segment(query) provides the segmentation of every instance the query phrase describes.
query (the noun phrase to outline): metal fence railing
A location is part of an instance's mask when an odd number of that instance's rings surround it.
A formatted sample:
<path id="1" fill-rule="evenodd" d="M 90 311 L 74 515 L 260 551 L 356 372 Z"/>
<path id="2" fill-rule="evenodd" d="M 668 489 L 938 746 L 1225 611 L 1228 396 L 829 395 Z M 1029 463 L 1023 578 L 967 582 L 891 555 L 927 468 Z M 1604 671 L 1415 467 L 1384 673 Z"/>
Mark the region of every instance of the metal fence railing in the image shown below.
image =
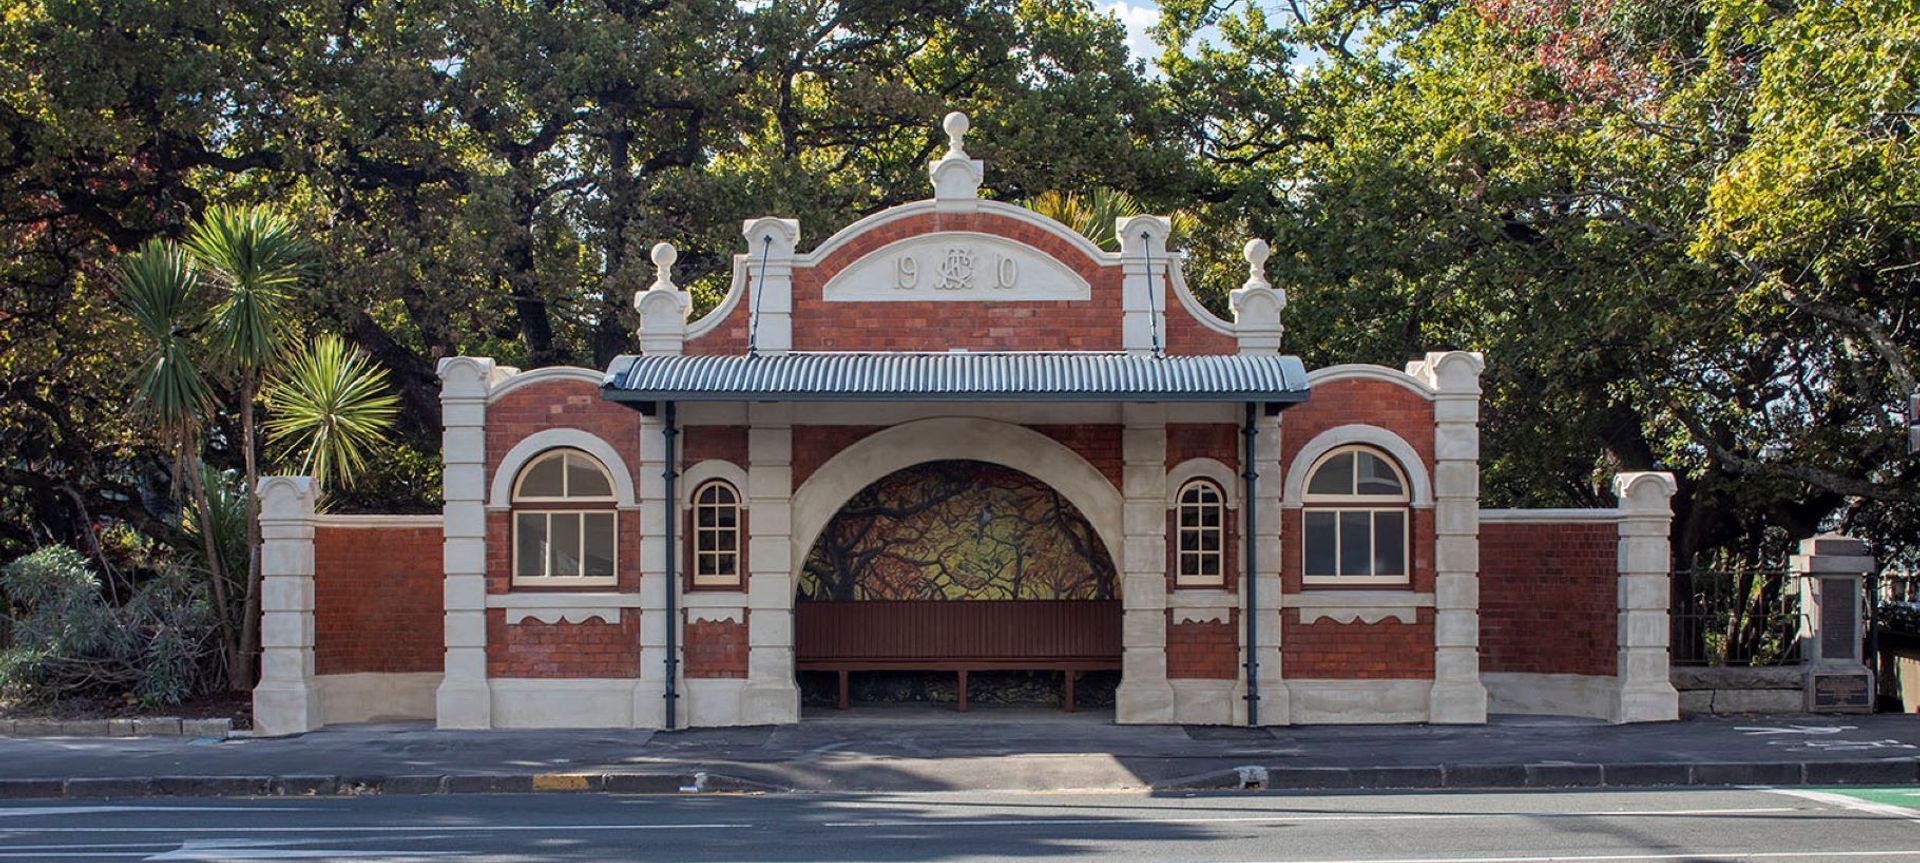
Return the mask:
<path id="1" fill-rule="evenodd" d="M 1800 635 L 1803 614 L 1797 577 L 1786 569 L 1689 569 L 1674 572 L 1671 614 L 1671 662 L 1677 666 L 1765 666 L 1797 664 L 1800 660 Z"/>

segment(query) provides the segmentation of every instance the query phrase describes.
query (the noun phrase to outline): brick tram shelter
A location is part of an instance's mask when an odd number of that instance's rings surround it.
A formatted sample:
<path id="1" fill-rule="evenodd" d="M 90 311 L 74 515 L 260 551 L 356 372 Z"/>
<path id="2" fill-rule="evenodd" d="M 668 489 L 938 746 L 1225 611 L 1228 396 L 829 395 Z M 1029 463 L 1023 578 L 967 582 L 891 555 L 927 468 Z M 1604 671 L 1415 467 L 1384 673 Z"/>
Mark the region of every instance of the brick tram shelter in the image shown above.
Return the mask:
<path id="1" fill-rule="evenodd" d="M 281 476 L 262 481 L 266 573 L 263 678 L 254 696 L 261 733 L 296 733 L 331 723 L 429 717 L 445 728 L 686 727 L 799 722 L 801 671 L 835 674 L 844 706 L 850 678 L 878 669 L 953 673 L 962 710 L 970 671 L 1023 670 L 1061 674 L 1068 708 L 1080 673 L 1117 670 L 1116 722 L 1255 725 L 1406 722 L 1483 723 L 1490 711 L 1576 715 L 1626 722 L 1676 719 L 1677 695 L 1668 681 L 1669 475 L 1621 474 L 1615 509 L 1482 510 L 1479 491 L 1479 354 L 1436 352 L 1401 369 L 1355 364 L 1308 370 L 1281 349 L 1286 293 L 1265 279 L 1266 244 L 1247 243 L 1248 279 L 1231 294 L 1232 320 L 1216 318 L 1191 293 L 1162 217 L 1121 219 L 1116 253 L 1031 210 L 979 198 L 984 166 L 964 152 L 965 116 L 946 118 L 950 149 L 929 167 L 934 197 L 870 215 L 803 252 L 799 223 L 774 217 L 747 221 L 726 299 L 697 321 L 672 275 L 673 247 L 655 246 L 656 282 L 636 295 L 640 351 L 602 369 L 511 369 L 477 356 L 443 360 L 445 510 L 440 516 L 318 515 L 311 481 Z"/>

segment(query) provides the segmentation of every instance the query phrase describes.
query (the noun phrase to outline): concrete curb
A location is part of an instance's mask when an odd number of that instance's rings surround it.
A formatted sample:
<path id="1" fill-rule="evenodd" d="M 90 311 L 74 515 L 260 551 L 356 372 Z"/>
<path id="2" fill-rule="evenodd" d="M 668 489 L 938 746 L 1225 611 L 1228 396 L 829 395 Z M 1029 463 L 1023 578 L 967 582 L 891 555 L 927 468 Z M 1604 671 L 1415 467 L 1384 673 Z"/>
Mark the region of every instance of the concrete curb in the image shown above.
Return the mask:
<path id="1" fill-rule="evenodd" d="M 0 737 L 25 738 L 182 736 L 197 738 L 229 739 L 238 736 L 247 736 L 247 731 L 236 734 L 229 719 L 183 719 L 176 717 L 139 717 L 135 718 L 58 720 L 48 719 L 0 719 Z"/>
<path id="2" fill-rule="evenodd" d="M 791 790 L 743 779 L 702 772 L 685 773 L 605 773 L 477 774 L 362 776 L 311 775 L 263 776 L 180 776 L 109 778 L 0 778 L 0 799 L 85 799 L 153 797 L 343 797 L 371 795 L 407 795 L 533 793 L 697 794 L 781 792 Z"/>
<path id="3" fill-rule="evenodd" d="M 1893 761 L 1593 764 L 1562 763 L 1402 767 L 1320 768 L 1245 766 L 1176 779 L 1155 786 L 1155 790 L 1180 791 L 1259 790 L 1426 789 L 1481 790 L 1503 789 L 1692 786 L 1902 784 L 1920 784 L 1920 760 Z"/>

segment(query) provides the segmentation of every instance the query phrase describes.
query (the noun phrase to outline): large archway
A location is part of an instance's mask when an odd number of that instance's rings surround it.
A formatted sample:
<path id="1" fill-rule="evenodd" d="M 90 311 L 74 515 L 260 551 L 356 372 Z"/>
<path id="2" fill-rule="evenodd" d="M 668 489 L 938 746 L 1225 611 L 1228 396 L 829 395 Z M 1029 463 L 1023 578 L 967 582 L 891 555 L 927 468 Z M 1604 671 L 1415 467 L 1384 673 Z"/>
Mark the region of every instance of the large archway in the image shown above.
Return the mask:
<path id="1" fill-rule="evenodd" d="M 1074 707 L 1077 691 L 1093 704 L 1105 703 L 1118 679 L 1122 648 L 1118 569 L 1105 537 L 1065 491 L 1022 470 L 984 460 L 944 458 L 896 467 L 851 493 L 808 534 L 813 538 L 795 576 L 795 667 L 803 673 L 801 686 L 809 701 L 848 704 L 851 700 L 951 702 L 964 711 L 970 698 L 1012 702 L 1057 700 Z M 1090 688 L 1075 682 L 1085 672 L 1100 672 Z"/>
<path id="2" fill-rule="evenodd" d="M 797 601 L 1019 600 L 1111 600 L 1117 598 L 1116 567 L 1099 536 L 1081 512 L 1057 490 L 1018 470 L 974 460 L 941 460 L 896 470 L 852 496 L 833 516 L 813 543 L 797 581 Z"/>

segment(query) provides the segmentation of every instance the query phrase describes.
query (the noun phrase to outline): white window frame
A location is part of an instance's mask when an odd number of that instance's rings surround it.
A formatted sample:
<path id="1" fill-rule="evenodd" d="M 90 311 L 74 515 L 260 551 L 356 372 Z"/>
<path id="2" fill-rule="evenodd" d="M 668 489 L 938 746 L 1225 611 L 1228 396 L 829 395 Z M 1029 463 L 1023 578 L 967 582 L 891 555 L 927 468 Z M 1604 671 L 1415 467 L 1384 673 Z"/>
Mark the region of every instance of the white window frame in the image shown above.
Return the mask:
<path id="1" fill-rule="evenodd" d="M 618 581 L 620 534 L 615 482 L 611 472 L 599 459 L 581 450 L 562 446 L 540 454 L 524 463 L 514 481 L 509 512 L 511 537 L 510 582 L 515 587 L 592 587 L 615 585 Z M 544 536 L 552 537 L 555 516 L 577 516 L 578 543 L 581 571 L 573 574 L 551 574 L 551 553 L 541 553 L 541 575 L 525 575 L 520 570 L 522 536 L 521 521 L 523 516 L 542 516 L 545 526 Z M 590 516 L 603 516 L 611 521 L 613 573 L 605 576 L 584 576 L 587 523 Z M 522 485 L 537 467 L 552 460 L 561 460 L 562 495 L 522 495 Z M 575 496 L 570 494 L 571 473 L 568 458 L 591 466 L 600 473 L 608 490 L 604 495 Z M 588 508 L 581 504 L 596 504 Z"/>
<path id="2" fill-rule="evenodd" d="M 1226 527 L 1228 516 L 1225 493 L 1218 483 L 1208 478 L 1195 478 L 1181 485 L 1175 500 L 1174 515 L 1174 548 L 1175 584 L 1176 588 L 1225 588 L 1229 583 Z M 1184 540 L 1189 534 L 1203 537 L 1210 533 L 1216 536 L 1215 550 L 1186 550 Z M 1186 516 L 1190 510 L 1203 514 L 1209 508 L 1217 513 L 1216 523 L 1211 527 L 1204 525 L 1204 520 L 1189 527 Z M 1216 575 L 1206 575 L 1202 564 L 1209 556 L 1216 559 Z M 1192 494 L 1211 494 L 1211 500 L 1188 500 Z M 1194 561 L 1195 565 L 1190 571 L 1188 560 Z"/>
<path id="3" fill-rule="evenodd" d="M 744 525 L 745 511 L 739 489 L 727 479 L 715 478 L 699 483 L 690 499 L 688 535 L 690 543 L 689 556 L 689 585 L 696 588 L 711 589 L 739 589 L 745 585 Z M 702 526 L 700 515 L 706 509 L 731 509 L 733 513 L 732 527 Z M 708 559 L 718 560 L 729 556 L 733 558 L 733 575 L 703 575 L 702 562 Z M 718 535 L 731 534 L 733 538 L 732 550 L 702 550 L 701 539 L 706 534 Z M 729 504 L 708 503 L 704 500 L 709 490 L 722 489 L 732 498 Z"/>
<path id="4" fill-rule="evenodd" d="M 1303 478 L 1300 526 L 1300 559 L 1302 582 L 1307 585 L 1406 585 L 1411 583 L 1413 565 L 1411 542 L 1413 512 L 1410 482 L 1405 469 L 1393 456 L 1373 446 L 1361 444 L 1335 447 L 1316 459 Z M 1401 522 L 1400 538 L 1402 574 L 1341 575 L 1343 543 L 1341 539 L 1342 513 L 1368 513 L 1369 554 L 1378 547 L 1378 516 L 1382 513 L 1397 513 Z M 1338 494 L 1316 493 L 1311 491 L 1314 479 L 1327 464 L 1342 454 L 1369 454 L 1388 465 L 1400 487 L 1398 495 Z M 1309 513 L 1330 513 L 1334 515 L 1334 575 L 1308 574 L 1307 521 Z M 1357 488 L 1357 457 L 1354 461 L 1356 476 L 1350 478 L 1350 489 Z"/>

